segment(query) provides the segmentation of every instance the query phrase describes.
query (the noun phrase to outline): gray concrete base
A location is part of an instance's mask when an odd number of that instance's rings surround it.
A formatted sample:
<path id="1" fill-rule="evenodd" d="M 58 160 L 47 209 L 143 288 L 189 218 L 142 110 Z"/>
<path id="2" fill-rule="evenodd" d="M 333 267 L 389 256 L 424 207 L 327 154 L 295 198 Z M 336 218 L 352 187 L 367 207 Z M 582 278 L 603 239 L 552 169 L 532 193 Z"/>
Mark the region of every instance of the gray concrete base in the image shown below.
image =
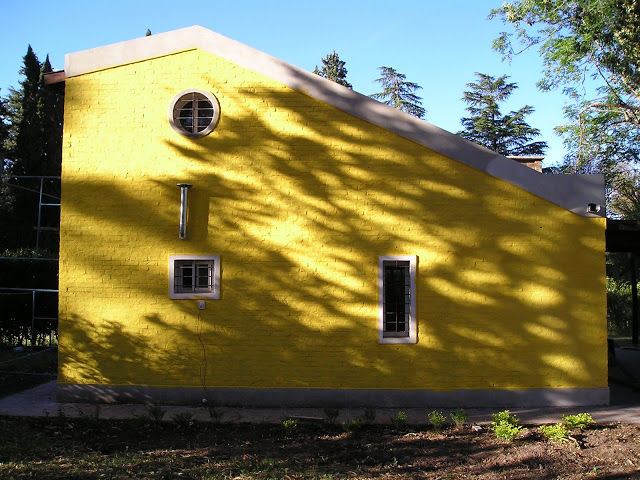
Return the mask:
<path id="1" fill-rule="evenodd" d="M 139 386 L 79 385 L 57 384 L 57 402 L 126 403 L 150 403 L 168 405 L 200 405 L 205 397 L 210 404 L 229 406 L 262 407 L 377 407 L 381 408 L 442 407 L 448 408 L 465 407 L 531 407 L 552 406 L 557 407 L 609 405 L 609 388 L 572 388 L 509 390 L 464 390 L 450 391 L 408 390 L 345 390 L 323 389 L 259 389 L 237 388 L 210 388 L 205 391 L 201 388 L 166 388 Z"/>

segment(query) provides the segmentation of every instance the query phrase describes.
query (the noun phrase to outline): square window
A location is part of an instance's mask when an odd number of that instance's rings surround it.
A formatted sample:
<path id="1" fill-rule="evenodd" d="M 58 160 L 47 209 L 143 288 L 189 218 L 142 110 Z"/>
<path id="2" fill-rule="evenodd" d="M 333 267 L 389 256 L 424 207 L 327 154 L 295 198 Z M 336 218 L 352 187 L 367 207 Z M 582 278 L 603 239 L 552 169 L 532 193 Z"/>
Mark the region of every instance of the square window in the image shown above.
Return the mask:
<path id="1" fill-rule="evenodd" d="M 380 343 L 416 343 L 417 339 L 415 308 L 415 292 L 416 256 L 384 256 L 379 258 L 379 309 L 378 330 Z"/>
<path id="2" fill-rule="evenodd" d="M 220 269 L 219 256 L 173 255 L 169 257 L 169 297 L 173 299 L 204 298 L 219 299 L 219 285 Z"/>

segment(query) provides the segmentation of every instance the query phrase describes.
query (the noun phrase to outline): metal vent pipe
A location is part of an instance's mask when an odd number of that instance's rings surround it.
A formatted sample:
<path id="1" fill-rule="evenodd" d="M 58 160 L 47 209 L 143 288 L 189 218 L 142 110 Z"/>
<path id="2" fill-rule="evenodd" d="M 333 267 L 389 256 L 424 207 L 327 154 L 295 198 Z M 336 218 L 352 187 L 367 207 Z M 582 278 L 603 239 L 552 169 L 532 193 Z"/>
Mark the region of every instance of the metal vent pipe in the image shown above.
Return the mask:
<path id="1" fill-rule="evenodd" d="M 191 184 L 181 183 L 176 185 L 181 188 L 180 205 L 179 237 L 181 239 L 186 239 L 187 235 L 187 219 L 188 195 L 188 191 L 192 186 Z"/>

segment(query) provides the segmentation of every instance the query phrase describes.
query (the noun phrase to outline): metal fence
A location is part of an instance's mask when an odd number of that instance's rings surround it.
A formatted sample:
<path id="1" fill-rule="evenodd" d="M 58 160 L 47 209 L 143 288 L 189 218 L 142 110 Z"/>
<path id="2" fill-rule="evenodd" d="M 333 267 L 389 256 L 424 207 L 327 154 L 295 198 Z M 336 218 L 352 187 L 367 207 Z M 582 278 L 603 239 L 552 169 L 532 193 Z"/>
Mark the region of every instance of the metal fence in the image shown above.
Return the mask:
<path id="1" fill-rule="evenodd" d="M 40 288 L 46 286 L 57 286 L 57 270 L 58 256 L 57 252 L 59 228 L 59 211 L 51 211 L 60 207 L 60 176 L 20 176 L 2 175 L 0 185 L 27 196 L 32 195 L 37 196 L 37 202 L 28 200 L 27 205 L 31 205 L 23 217 L 19 215 L 15 221 L 21 231 L 15 233 L 12 241 L 5 238 L 4 245 L 0 252 L 0 341 L 11 344 L 51 345 L 57 341 L 57 297 L 59 292 L 57 288 Z M 28 213 L 31 208 L 37 208 L 37 215 Z M 55 236 L 46 238 L 43 246 L 43 233 Z M 31 288 L 26 285 L 35 283 L 40 286 Z"/>

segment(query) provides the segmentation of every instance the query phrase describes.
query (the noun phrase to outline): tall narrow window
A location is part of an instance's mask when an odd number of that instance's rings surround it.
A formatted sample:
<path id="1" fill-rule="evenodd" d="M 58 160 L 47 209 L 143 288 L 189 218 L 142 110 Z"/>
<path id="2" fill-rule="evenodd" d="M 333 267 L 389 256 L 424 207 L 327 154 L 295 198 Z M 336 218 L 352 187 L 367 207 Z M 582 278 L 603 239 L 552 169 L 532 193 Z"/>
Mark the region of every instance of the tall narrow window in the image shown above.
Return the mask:
<path id="1" fill-rule="evenodd" d="M 415 282 L 416 256 L 386 256 L 379 259 L 379 339 L 380 343 L 415 343 L 417 339 L 415 309 Z"/>

